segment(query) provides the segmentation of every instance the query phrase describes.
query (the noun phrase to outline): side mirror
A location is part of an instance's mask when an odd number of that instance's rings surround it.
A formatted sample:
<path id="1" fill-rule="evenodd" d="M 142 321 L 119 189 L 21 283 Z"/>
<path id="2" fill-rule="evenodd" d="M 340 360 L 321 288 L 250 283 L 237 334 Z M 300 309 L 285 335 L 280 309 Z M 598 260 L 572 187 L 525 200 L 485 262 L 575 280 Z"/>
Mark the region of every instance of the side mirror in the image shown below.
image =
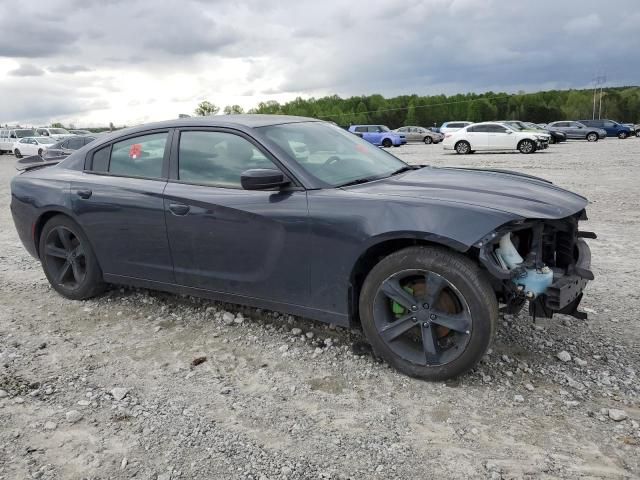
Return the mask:
<path id="1" fill-rule="evenodd" d="M 511 130 L 507 130 L 506 133 L 509 134 L 513 134 L 513 131 Z"/>
<path id="2" fill-rule="evenodd" d="M 282 187 L 290 183 L 290 181 L 280 170 L 274 169 L 251 169 L 244 171 L 241 175 L 241 186 L 247 190 L 267 190 Z"/>

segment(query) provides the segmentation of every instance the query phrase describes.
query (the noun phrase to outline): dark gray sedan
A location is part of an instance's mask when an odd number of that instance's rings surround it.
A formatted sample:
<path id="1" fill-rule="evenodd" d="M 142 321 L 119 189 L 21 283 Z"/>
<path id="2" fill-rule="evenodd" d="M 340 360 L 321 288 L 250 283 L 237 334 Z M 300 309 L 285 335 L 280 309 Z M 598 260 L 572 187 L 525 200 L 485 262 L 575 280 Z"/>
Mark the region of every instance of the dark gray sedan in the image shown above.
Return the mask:
<path id="1" fill-rule="evenodd" d="M 546 128 L 551 131 L 559 131 L 565 133 L 567 139 L 575 139 L 586 140 L 590 142 L 594 142 L 606 138 L 607 134 L 605 130 L 593 127 L 589 127 L 579 122 L 573 121 L 555 121 L 557 122 L 552 122 L 546 125 Z"/>
<path id="2" fill-rule="evenodd" d="M 549 317 L 555 312 L 584 317 L 578 309 L 584 287 L 591 278 L 589 249 L 583 238 L 595 235 L 579 231 L 579 222 L 585 220 L 586 199 L 538 178 L 507 171 L 409 166 L 392 155 L 329 123 L 300 117 L 248 115 L 172 120 L 119 131 L 91 142 L 57 164 L 22 162 L 22 173 L 13 178 L 11 212 L 24 247 L 41 262 L 45 274 L 54 289 L 67 298 L 81 300 L 102 293 L 106 283 L 131 285 L 273 309 L 340 325 L 362 328 L 376 355 L 408 375 L 426 379 L 446 379 L 472 368 L 487 350 L 496 328 L 499 302 L 510 312 L 518 311 L 528 299 L 532 314 Z M 305 155 L 296 154 L 301 144 L 305 145 Z"/>

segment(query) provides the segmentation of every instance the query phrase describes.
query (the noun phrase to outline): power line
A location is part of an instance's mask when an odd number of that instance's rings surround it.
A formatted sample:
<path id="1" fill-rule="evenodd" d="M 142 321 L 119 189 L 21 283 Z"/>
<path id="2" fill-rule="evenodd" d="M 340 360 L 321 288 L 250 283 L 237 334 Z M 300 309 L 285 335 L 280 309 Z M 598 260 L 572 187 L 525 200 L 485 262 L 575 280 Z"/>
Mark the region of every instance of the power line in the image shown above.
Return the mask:
<path id="1" fill-rule="evenodd" d="M 519 96 L 532 95 L 540 92 L 531 92 L 533 93 L 517 94 L 507 94 L 489 97 L 482 97 L 471 99 L 434 104 L 422 105 L 414 105 L 414 109 L 422 108 L 426 108 L 451 105 L 456 104 L 468 103 L 481 100 L 489 100 L 506 99 L 515 96 Z M 410 107 L 398 107 L 396 108 L 390 108 L 379 110 L 375 110 L 360 112 L 345 113 L 332 115 L 325 115 L 316 118 L 328 118 L 359 115 L 362 114 L 378 113 L 394 111 L 408 110 Z"/>

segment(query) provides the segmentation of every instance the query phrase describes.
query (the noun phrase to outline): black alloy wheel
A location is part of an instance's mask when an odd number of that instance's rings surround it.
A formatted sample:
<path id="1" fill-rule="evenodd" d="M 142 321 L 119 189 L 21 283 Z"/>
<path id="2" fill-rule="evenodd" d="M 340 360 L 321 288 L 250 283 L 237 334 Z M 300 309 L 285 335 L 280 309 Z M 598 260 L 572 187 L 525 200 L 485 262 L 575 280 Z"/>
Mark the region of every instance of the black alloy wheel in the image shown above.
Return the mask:
<path id="1" fill-rule="evenodd" d="M 453 377 L 470 369 L 478 362 L 490 344 L 497 319 L 497 299 L 484 272 L 470 259 L 440 247 L 409 247 L 385 257 L 370 272 L 363 285 L 359 303 L 359 312 L 363 330 L 373 349 L 374 353 L 405 374 L 427 380 L 441 380 Z"/>
<path id="2" fill-rule="evenodd" d="M 48 221 L 43 230 L 40 238 L 39 251 L 44 272 L 53 288 L 59 293 L 68 298 L 77 300 L 91 297 L 103 289 L 102 274 L 96 258 L 86 237 L 79 226 L 69 218 L 64 216 L 57 216 Z"/>

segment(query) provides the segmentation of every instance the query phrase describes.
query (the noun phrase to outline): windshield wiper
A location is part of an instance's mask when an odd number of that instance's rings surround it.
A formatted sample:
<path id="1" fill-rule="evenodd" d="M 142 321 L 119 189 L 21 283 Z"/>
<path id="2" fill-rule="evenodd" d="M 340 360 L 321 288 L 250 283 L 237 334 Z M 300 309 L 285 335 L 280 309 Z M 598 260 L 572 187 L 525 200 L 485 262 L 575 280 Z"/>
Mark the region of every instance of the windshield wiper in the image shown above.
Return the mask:
<path id="1" fill-rule="evenodd" d="M 405 166 L 395 171 L 388 176 L 393 176 L 398 174 L 403 173 L 410 170 L 414 170 L 416 168 L 412 166 Z"/>
<path id="2" fill-rule="evenodd" d="M 336 188 L 340 188 L 343 187 L 356 185 L 366 183 L 384 178 L 387 178 L 384 176 L 371 176 L 369 177 L 365 177 L 350 181 L 343 184 L 337 185 Z"/>

